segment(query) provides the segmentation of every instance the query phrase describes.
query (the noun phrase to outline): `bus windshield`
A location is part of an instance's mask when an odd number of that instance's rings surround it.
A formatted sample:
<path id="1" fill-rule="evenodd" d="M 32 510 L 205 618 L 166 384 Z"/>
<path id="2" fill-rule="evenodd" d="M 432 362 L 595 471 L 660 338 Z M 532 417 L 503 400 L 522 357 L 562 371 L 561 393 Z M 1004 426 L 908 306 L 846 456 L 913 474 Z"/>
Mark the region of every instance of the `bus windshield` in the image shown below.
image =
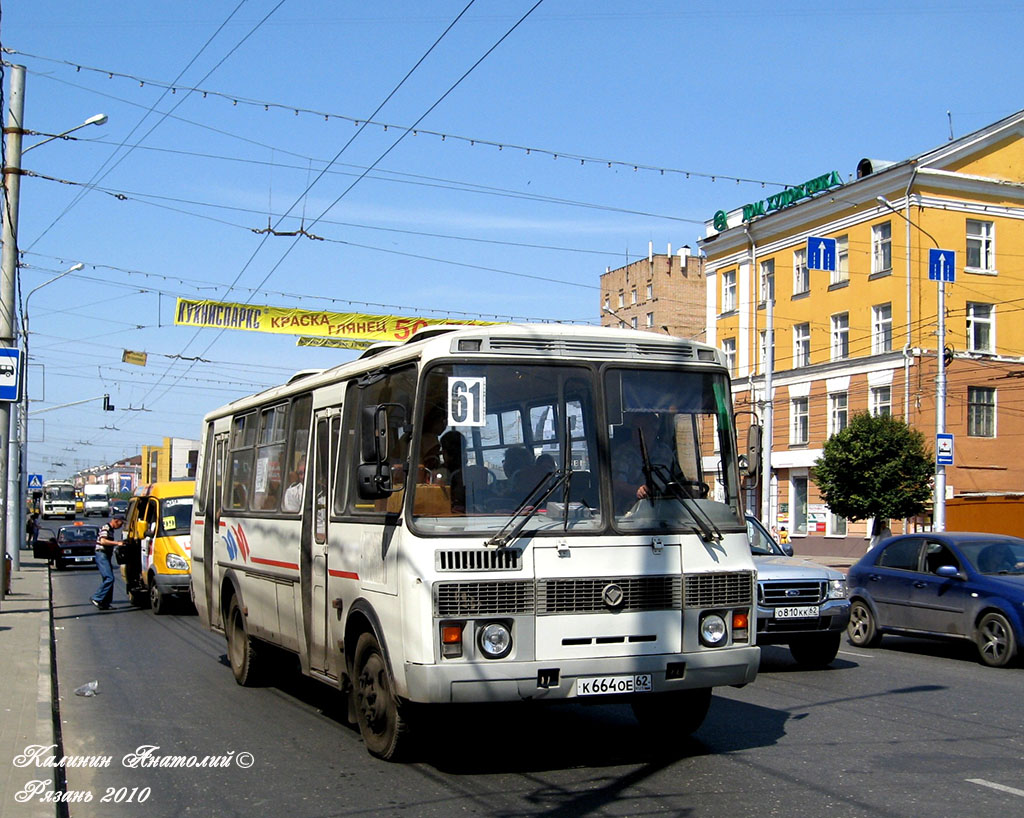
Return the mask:
<path id="1" fill-rule="evenodd" d="M 193 496 L 173 498 L 165 498 L 161 500 L 161 514 L 159 536 L 181 536 L 189 534 L 192 518 Z"/>
<path id="2" fill-rule="evenodd" d="M 412 516 L 415 528 L 425 534 L 493 533 L 507 529 L 519 533 L 593 533 L 610 525 L 622 531 L 694 531 L 713 537 L 723 525 L 735 530 L 742 525 L 735 467 L 721 468 L 735 457 L 728 378 L 723 374 L 672 369 L 608 369 L 602 374 L 588 366 L 520 363 L 444 363 L 426 373 L 417 445 L 411 450 Z"/>
<path id="3" fill-rule="evenodd" d="M 59 484 L 61 485 L 44 486 L 44 499 L 49 500 L 66 500 L 75 501 L 75 487 L 71 484 Z"/>

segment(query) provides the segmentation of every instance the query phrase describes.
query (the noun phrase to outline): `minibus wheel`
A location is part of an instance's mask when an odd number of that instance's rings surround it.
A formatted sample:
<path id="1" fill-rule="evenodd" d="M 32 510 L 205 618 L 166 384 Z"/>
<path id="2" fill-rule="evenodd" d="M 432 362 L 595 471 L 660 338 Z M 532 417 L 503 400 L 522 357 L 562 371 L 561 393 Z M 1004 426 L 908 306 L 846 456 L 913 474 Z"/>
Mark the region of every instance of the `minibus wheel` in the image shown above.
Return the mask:
<path id="1" fill-rule="evenodd" d="M 376 637 L 367 631 L 358 638 L 354 659 L 354 695 L 356 714 L 360 731 L 367 749 L 372 755 L 387 760 L 398 760 L 407 753 L 410 744 L 409 725 L 407 720 L 399 710 L 384 657 Z"/>
<path id="2" fill-rule="evenodd" d="M 237 596 L 233 596 L 229 605 L 225 630 L 226 634 L 228 659 L 237 683 L 243 686 L 255 686 L 259 683 L 262 673 L 262 657 L 256 640 L 248 634 L 246 620 Z"/>
<path id="3" fill-rule="evenodd" d="M 150 606 L 154 614 L 159 615 L 164 615 L 168 613 L 170 602 L 168 598 L 159 590 L 154 578 L 152 577 L 149 588 L 149 598 Z"/>

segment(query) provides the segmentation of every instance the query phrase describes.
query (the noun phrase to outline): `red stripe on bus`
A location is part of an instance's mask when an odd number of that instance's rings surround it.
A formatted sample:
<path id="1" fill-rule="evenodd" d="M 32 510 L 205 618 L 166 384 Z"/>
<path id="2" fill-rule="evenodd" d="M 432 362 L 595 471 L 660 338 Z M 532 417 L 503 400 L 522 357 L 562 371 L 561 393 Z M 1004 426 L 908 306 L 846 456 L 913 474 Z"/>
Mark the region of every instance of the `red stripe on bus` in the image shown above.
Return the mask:
<path id="1" fill-rule="evenodd" d="M 201 526 L 205 524 L 205 520 L 197 519 L 194 521 L 195 525 Z"/>
<path id="2" fill-rule="evenodd" d="M 280 561 L 265 559 L 252 556 L 251 561 L 255 563 L 290 569 L 296 571 L 300 570 L 298 564 Z"/>
<path id="3" fill-rule="evenodd" d="M 358 574 L 354 572 L 341 571 L 337 570 L 333 570 L 329 569 L 328 574 L 333 577 L 337 577 L 341 578 L 358 580 L 359 578 Z"/>

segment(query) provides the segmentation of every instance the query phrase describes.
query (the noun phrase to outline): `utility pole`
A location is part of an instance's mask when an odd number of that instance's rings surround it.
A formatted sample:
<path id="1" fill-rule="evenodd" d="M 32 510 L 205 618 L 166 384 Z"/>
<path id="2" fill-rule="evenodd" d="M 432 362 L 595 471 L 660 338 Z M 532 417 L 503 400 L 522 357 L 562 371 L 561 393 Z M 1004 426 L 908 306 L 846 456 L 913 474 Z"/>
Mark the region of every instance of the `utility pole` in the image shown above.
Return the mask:
<path id="1" fill-rule="evenodd" d="M 18 214 L 20 190 L 25 81 L 25 66 L 11 65 L 10 70 L 9 109 L 5 137 L 6 162 L 3 167 L 2 238 L 2 256 L 0 262 L 0 346 L 15 347 L 14 316 L 15 288 L 18 267 L 17 236 Z M 12 402 L 0 402 L 0 454 L 4 455 L 0 460 L 0 508 L 7 518 L 0 528 L 0 553 L 11 553 L 13 569 L 20 567 L 20 533 L 16 530 L 12 533 L 10 516 L 10 502 L 12 498 L 21 503 L 21 497 L 11 498 L 9 479 L 12 470 L 16 479 L 15 485 L 20 486 L 20 465 L 15 450 L 13 458 L 10 453 Z M 0 587 L 0 600 L 4 589 Z"/>

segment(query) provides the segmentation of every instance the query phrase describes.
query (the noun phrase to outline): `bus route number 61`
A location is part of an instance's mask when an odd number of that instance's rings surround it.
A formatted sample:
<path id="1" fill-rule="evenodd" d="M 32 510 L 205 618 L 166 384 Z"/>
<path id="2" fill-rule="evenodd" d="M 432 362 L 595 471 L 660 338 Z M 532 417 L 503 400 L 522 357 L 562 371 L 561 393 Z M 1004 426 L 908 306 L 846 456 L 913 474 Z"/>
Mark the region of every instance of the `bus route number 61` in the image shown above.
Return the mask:
<path id="1" fill-rule="evenodd" d="M 448 426 L 475 426 L 479 427 L 485 425 L 486 387 L 486 379 L 482 377 L 448 377 Z"/>

